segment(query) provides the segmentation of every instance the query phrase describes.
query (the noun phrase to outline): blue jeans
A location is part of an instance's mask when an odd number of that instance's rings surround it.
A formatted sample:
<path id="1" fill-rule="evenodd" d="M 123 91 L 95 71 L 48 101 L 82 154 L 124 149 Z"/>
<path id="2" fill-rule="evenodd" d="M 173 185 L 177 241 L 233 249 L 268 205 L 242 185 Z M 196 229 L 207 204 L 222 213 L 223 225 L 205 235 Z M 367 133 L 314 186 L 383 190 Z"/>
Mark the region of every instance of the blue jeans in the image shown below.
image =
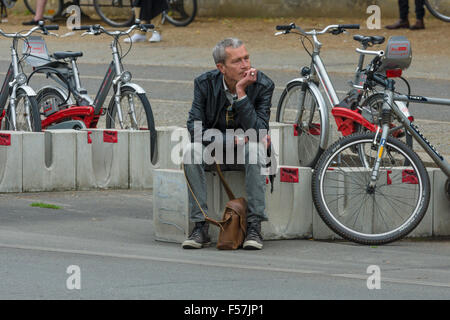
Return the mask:
<path id="1" fill-rule="evenodd" d="M 255 142 L 247 142 L 242 153 L 246 162 L 242 164 L 245 172 L 245 186 L 247 195 L 248 209 L 247 222 L 260 221 L 268 221 L 265 209 L 266 176 L 262 174 L 262 170 L 264 163 L 264 157 L 265 149 L 262 145 Z M 203 156 L 205 149 L 203 144 L 197 142 L 188 144 L 184 150 L 184 164 L 186 175 L 189 180 L 192 189 L 205 213 L 208 214 L 207 201 L 207 189 L 205 173 L 205 160 Z M 203 215 L 197 204 L 189 191 L 189 204 L 190 218 L 192 222 L 199 222 L 205 220 Z M 239 164 L 243 162 L 236 162 Z"/>

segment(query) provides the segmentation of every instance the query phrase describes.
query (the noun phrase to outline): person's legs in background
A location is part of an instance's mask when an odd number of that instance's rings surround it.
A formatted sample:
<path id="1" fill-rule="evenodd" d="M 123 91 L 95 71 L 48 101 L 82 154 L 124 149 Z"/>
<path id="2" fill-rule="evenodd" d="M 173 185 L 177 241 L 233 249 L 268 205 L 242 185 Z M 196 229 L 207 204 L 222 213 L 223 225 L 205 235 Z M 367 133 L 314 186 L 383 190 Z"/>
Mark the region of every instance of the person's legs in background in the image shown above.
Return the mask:
<path id="1" fill-rule="evenodd" d="M 408 18 L 409 10 L 409 0 L 398 0 L 398 2 L 400 18 L 398 21 L 391 25 L 387 25 L 386 28 L 389 29 L 409 28 L 410 27 Z"/>
<path id="2" fill-rule="evenodd" d="M 412 30 L 416 30 L 425 29 L 424 20 L 423 21 L 425 14 L 424 1 L 422 0 L 415 0 L 415 9 L 416 19 L 416 23 L 409 28 Z"/>
<path id="3" fill-rule="evenodd" d="M 131 42 L 135 43 L 138 42 L 142 42 L 146 41 L 146 32 L 142 31 L 138 31 L 140 32 L 135 32 L 131 37 L 127 38 L 125 38 L 124 42 L 128 43 Z M 141 7 L 134 7 L 135 15 L 135 17 L 140 17 L 141 9 Z M 143 23 L 142 20 L 141 23 Z"/>
<path id="4" fill-rule="evenodd" d="M 147 40 L 146 36 L 146 32 L 140 31 L 138 32 L 133 34 L 130 38 L 126 38 L 123 42 L 129 43 L 130 41 L 134 43 L 137 42 L 143 42 Z M 148 20 L 144 18 L 146 15 L 145 8 L 137 7 L 134 8 L 135 12 L 135 16 L 138 17 L 141 21 L 141 23 L 150 24 L 150 20 Z M 149 40 L 151 42 L 160 42 L 161 40 L 161 35 L 158 31 L 154 30 L 153 29 L 152 36 Z"/>
<path id="5" fill-rule="evenodd" d="M 26 25 L 37 25 L 39 22 L 40 21 L 44 19 L 43 15 L 44 15 L 45 8 L 47 1 L 48 0 L 37 0 L 36 3 L 36 12 L 34 18 L 30 21 L 24 22 L 21 24 Z"/>

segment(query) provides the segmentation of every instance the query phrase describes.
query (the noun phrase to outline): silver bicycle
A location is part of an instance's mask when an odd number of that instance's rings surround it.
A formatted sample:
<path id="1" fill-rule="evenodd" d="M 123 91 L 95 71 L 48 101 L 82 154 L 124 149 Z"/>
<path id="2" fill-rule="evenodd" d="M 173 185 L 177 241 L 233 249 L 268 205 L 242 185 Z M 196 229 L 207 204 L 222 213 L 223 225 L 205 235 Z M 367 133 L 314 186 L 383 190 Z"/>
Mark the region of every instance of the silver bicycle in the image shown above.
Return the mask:
<path id="1" fill-rule="evenodd" d="M 391 79 L 383 79 L 374 72 L 379 66 L 384 53 L 373 51 L 376 56 L 373 63 L 369 77 L 386 88 L 384 92 L 384 101 L 381 112 L 381 127 L 377 127 L 375 132 L 355 134 L 342 138 L 327 149 L 320 158 L 314 170 L 312 181 L 312 189 L 314 204 L 323 221 L 336 233 L 346 239 L 363 244 L 384 244 L 398 240 L 406 236 L 420 223 L 428 208 L 431 188 L 428 173 L 422 161 L 412 148 L 390 135 L 390 123 L 393 116 L 402 126 L 420 145 L 448 178 L 445 185 L 445 192 L 450 198 L 450 165 L 420 131 L 413 121 L 413 117 L 408 117 L 400 110 L 395 102 L 409 102 L 450 106 L 450 99 L 433 98 L 421 96 L 403 95 L 395 92 L 395 81 Z"/>
<path id="2" fill-rule="evenodd" d="M 46 26 L 42 23 L 38 26 L 34 27 L 26 33 L 6 33 L 0 30 L 0 35 L 8 38 L 12 38 L 13 42 L 11 48 L 11 63 L 6 74 L 3 84 L 0 91 L 0 119 L 1 129 L 5 130 L 22 131 L 33 131 L 37 132 L 41 131 L 41 125 L 35 91 L 31 87 L 27 85 L 27 77 L 23 72 L 21 60 L 18 55 L 17 50 L 18 41 L 21 39 L 27 42 L 27 38 L 34 32 L 40 32 L 44 34 L 49 34 L 48 30 L 58 30 L 59 26 Z M 9 103 L 6 107 L 6 105 L 9 98 Z"/>
<path id="3" fill-rule="evenodd" d="M 38 67 L 30 74 L 29 81 L 34 74 L 44 74 L 46 78 L 54 80 L 56 84 L 47 84 L 38 91 L 37 101 L 43 129 L 73 129 L 101 127 L 134 130 L 150 131 L 150 140 L 151 156 L 154 162 L 156 151 L 157 135 L 151 106 L 144 89 L 132 81 L 132 75 L 129 71 L 125 70 L 122 62 L 128 51 L 123 54 L 118 41 L 122 37 L 128 37 L 135 30 L 147 31 L 155 27 L 151 24 L 141 24 L 137 19 L 135 24 L 125 31 L 109 31 L 99 25 L 82 26 L 73 30 L 85 31 L 83 35 L 96 35 L 105 34 L 114 38 L 110 46 L 112 53 L 112 60 L 105 72 L 105 76 L 94 99 L 89 96 L 87 90 L 82 87 L 76 60 L 82 56 L 82 52 L 56 52 L 52 54 L 55 60 Z M 113 94 L 107 107 L 105 103 L 111 88 L 113 89 Z M 72 95 L 75 101 L 71 100 Z M 132 45 L 130 41 L 130 51 Z"/>
<path id="4" fill-rule="evenodd" d="M 370 46 L 384 43 L 384 37 L 371 36 L 367 37 L 355 35 L 354 39 L 362 44 L 357 50 L 360 55 L 353 83 L 353 89 L 340 101 L 320 56 L 322 45 L 318 40 L 318 36 L 328 33 L 336 35 L 343 33 L 346 29 L 359 29 L 359 25 L 330 25 L 321 30 L 306 31 L 292 23 L 293 24 L 277 26 L 277 35 L 292 33 L 300 35 L 304 49 L 311 57 L 310 66 L 306 66 L 301 69 L 301 76 L 288 82 L 280 98 L 277 109 L 276 122 L 289 123 L 294 125 L 298 139 L 298 154 L 300 166 L 313 167 L 328 145 L 330 130 L 329 110 L 326 101 L 327 101 L 338 126 L 338 130 L 345 136 L 364 129 L 367 121 L 376 125 L 379 119 L 378 114 L 384 97 L 376 91 L 375 84 L 370 86 L 366 75 L 367 69 L 363 68 L 365 56 L 371 52 L 365 49 Z M 305 46 L 305 39 L 311 41 L 308 37 L 312 38 L 313 51 L 311 53 Z M 401 110 L 408 114 L 408 107 L 402 102 L 396 102 Z M 404 135 L 400 129 L 392 133 L 397 136 Z M 325 99 L 319 89 L 320 85 L 323 87 L 326 97 Z M 410 139 L 406 136 L 407 141 L 410 145 Z M 396 123 L 390 126 L 397 127 Z M 352 120 L 346 122 L 346 118 Z"/>

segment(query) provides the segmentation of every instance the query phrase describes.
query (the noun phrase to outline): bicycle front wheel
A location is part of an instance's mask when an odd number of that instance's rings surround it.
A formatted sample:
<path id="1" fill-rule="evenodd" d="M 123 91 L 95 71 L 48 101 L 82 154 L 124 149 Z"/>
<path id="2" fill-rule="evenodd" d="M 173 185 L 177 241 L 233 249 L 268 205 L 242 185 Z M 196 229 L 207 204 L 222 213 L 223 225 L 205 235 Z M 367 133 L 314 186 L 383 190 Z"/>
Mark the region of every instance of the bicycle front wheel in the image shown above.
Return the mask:
<path id="1" fill-rule="evenodd" d="M 38 108 L 36 97 L 32 96 L 28 96 L 24 90 L 18 89 L 16 97 L 14 114 L 12 110 L 11 103 L 7 106 L 4 128 L 6 130 L 24 131 L 31 132 L 41 132 L 41 121 L 39 113 Z"/>
<path id="2" fill-rule="evenodd" d="M 299 165 L 305 167 L 313 167 L 324 150 L 321 146 L 322 135 L 328 134 L 328 128 L 326 128 L 326 124 L 322 123 L 318 99 L 309 86 L 299 81 L 294 81 L 287 85 L 280 98 L 277 109 L 276 122 L 291 124 L 295 126 L 294 131 L 298 137 L 298 149 Z"/>
<path id="3" fill-rule="evenodd" d="M 62 14 L 63 8 L 63 0 L 48 0 L 46 4 L 44 14 L 44 18 L 51 20 L 53 20 L 56 16 L 60 16 Z M 38 0 L 24 0 L 24 3 L 28 10 L 34 15 L 36 12 L 36 4 Z"/>
<path id="4" fill-rule="evenodd" d="M 134 90 L 129 88 L 125 88 L 121 90 L 120 104 L 120 108 L 122 116 L 123 125 L 120 125 L 118 109 L 114 97 L 111 99 L 106 116 L 106 127 L 109 128 L 125 129 L 130 130 L 142 130 L 150 132 L 150 151 L 152 164 L 156 162 L 157 136 L 153 115 L 150 103 L 145 94 L 139 94 Z"/>
<path id="5" fill-rule="evenodd" d="M 428 9 L 432 15 L 441 20 L 446 22 L 450 22 L 450 0 L 425 0 L 425 4 Z"/>
<path id="6" fill-rule="evenodd" d="M 375 133 L 358 133 L 340 139 L 324 152 L 315 169 L 312 180 L 313 201 L 318 212 L 323 221 L 336 233 L 346 239 L 357 243 L 375 245 L 388 243 L 401 239 L 411 232 L 420 222 L 426 213 L 430 199 L 430 184 L 428 174 L 420 158 L 406 145 L 397 139 L 389 136 L 384 147 L 384 151 L 375 186 L 370 186 L 372 171 L 378 155 L 380 141 L 375 141 Z M 355 148 L 359 150 L 364 150 L 364 156 L 354 152 Z"/>
<path id="7" fill-rule="evenodd" d="M 97 13 L 104 22 L 113 27 L 125 27 L 131 25 L 135 19 L 135 14 L 132 5 L 133 0 L 94 0 L 94 6 Z"/>
<path id="8" fill-rule="evenodd" d="M 197 0 L 168 0 L 168 10 L 164 12 L 164 17 L 172 24 L 176 26 L 186 26 L 191 23 L 194 19 L 196 15 L 197 11 Z"/>

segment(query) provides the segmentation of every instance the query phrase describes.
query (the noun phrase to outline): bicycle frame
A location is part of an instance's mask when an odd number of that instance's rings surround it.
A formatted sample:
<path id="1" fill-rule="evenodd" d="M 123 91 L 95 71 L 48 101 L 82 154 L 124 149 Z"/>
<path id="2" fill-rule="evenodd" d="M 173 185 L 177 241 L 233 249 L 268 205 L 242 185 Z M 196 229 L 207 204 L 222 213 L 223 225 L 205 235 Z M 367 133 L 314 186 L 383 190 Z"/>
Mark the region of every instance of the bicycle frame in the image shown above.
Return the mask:
<path id="1" fill-rule="evenodd" d="M 86 101 L 88 105 L 82 106 L 76 105 L 72 105 L 65 109 L 55 112 L 42 121 L 42 127 L 45 128 L 54 123 L 60 122 L 66 119 L 79 120 L 83 121 L 88 128 L 95 128 L 101 115 L 103 115 L 103 105 L 112 86 L 114 90 L 113 98 L 117 106 L 117 114 L 121 128 L 123 128 L 123 122 L 122 111 L 120 106 L 121 88 L 130 87 L 139 94 L 145 94 L 145 90 L 136 84 L 129 82 L 123 78 L 124 72 L 122 63 L 118 49 L 118 39 L 114 39 L 110 45 L 112 52 L 113 59 L 107 69 L 103 80 L 100 85 L 99 89 L 94 100 L 92 100 L 81 86 L 78 67 L 76 62 L 76 58 L 71 58 L 71 65 L 72 69 L 70 81 L 75 88 L 69 88 L 67 84 L 52 77 L 77 97 L 77 101 Z M 41 70 L 50 69 L 44 66 Z"/>
<path id="2" fill-rule="evenodd" d="M 444 158 L 419 130 L 417 126 L 413 124 L 413 117 L 408 118 L 396 105 L 394 101 L 415 102 L 427 104 L 437 104 L 450 106 L 450 99 L 433 98 L 421 96 L 401 95 L 394 93 L 394 87 L 395 81 L 389 78 L 386 82 L 386 89 L 384 95 L 384 101 L 382 109 L 382 115 L 390 115 L 392 112 L 399 120 L 399 121 L 403 126 L 425 150 L 439 168 L 450 178 L 450 165 Z M 384 147 L 386 141 L 389 134 L 389 125 L 383 121 L 381 130 L 380 144 L 378 148 L 378 154 L 371 176 L 370 187 L 375 187 L 378 176 L 380 166 L 383 155 L 386 151 Z M 380 131 L 378 128 L 375 137 L 374 144 Z M 375 81 L 382 82 L 382 79 L 377 79 L 375 76 Z"/>
<path id="3" fill-rule="evenodd" d="M 390 108 L 393 113 L 400 119 L 400 123 L 402 123 L 406 129 L 424 149 L 427 153 L 433 160 L 438 167 L 450 178 L 450 165 L 445 159 L 436 149 L 426 138 L 419 130 L 419 129 L 413 122 L 413 118 L 409 119 L 398 108 L 395 103 L 391 103 L 396 101 L 411 102 L 427 104 L 434 104 L 450 106 L 450 99 L 434 98 L 430 97 L 393 94 L 391 99 L 387 99 L 383 108 Z"/>

